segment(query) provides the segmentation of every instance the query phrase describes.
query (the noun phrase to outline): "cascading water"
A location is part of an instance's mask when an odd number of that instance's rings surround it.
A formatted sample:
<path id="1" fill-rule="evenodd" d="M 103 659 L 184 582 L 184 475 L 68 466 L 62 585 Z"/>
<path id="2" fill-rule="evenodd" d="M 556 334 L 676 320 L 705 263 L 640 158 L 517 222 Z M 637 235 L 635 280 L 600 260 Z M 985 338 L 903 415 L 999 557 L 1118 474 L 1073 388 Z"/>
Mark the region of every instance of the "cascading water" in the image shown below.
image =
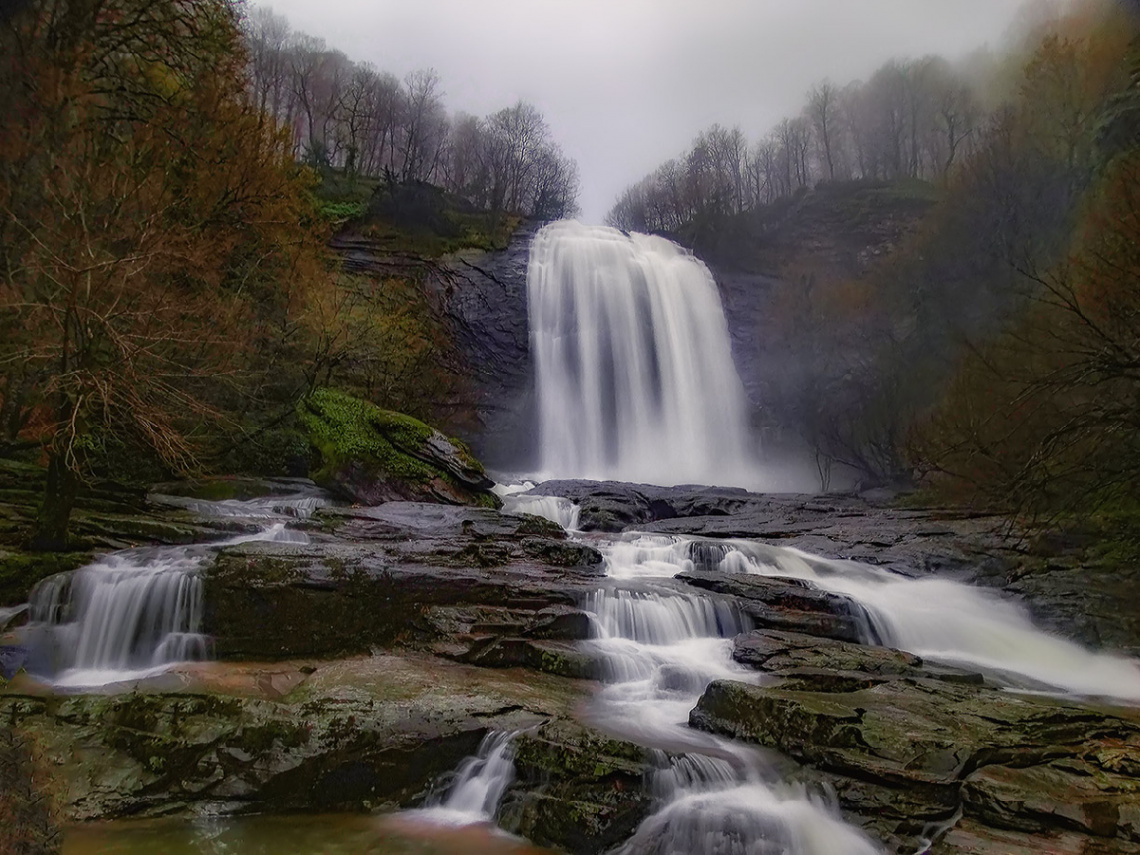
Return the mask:
<path id="1" fill-rule="evenodd" d="M 691 853 L 768 853 L 784 855 L 871 855 L 879 850 L 861 832 L 843 823 L 833 807 L 799 789 L 777 784 L 758 754 L 735 742 L 687 728 L 688 714 L 712 679 L 755 680 L 757 676 L 731 659 L 731 637 L 750 628 L 748 618 L 726 603 L 678 588 L 667 578 L 694 564 L 687 554 L 678 563 L 672 543 L 630 543 L 618 541 L 603 545 L 608 574 L 616 583 L 592 593 L 583 605 L 594 617 L 595 637 L 587 645 L 601 660 L 606 686 L 596 697 L 589 715 L 601 727 L 624 738 L 670 752 L 661 754 L 661 765 L 649 783 L 659 806 L 620 850 L 621 855 L 687 855 Z"/>
<path id="2" fill-rule="evenodd" d="M 197 573 L 217 547 L 253 541 L 308 542 L 307 534 L 288 528 L 282 517 L 305 517 L 327 501 L 316 495 L 208 503 L 163 496 L 163 502 L 189 507 L 204 515 L 242 517 L 264 523 L 260 531 L 234 537 L 210 546 L 174 546 L 116 552 L 78 570 L 50 577 L 36 586 L 31 596 L 28 635 L 32 652 L 28 669 L 62 687 L 91 687 L 141 678 L 180 662 L 206 659 L 210 641 L 202 632 L 202 582 Z"/>
<path id="3" fill-rule="evenodd" d="M 576 531 L 579 525 L 580 507 L 564 497 L 525 494 L 535 486 L 534 482 L 524 481 L 511 484 L 497 484 L 492 491 L 502 499 L 503 505 L 502 509 L 503 513 L 512 515 L 527 514 L 543 517 L 559 525 L 566 531 Z"/>
<path id="4" fill-rule="evenodd" d="M 734 573 L 747 573 L 796 579 L 851 599 L 865 610 L 870 622 L 865 642 L 881 644 L 944 663 L 979 669 L 1005 687 L 1108 697 L 1140 702 L 1140 667 L 1134 660 L 1090 651 L 1074 643 L 1039 630 L 1022 607 L 992 592 L 949 580 L 934 578 L 909 579 L 868 564 L 817 557 L 802 551 L 741 540 L 714 540 L 630 533 L 610 547 L 616 574 L 628 579 L 675 575 L 698 566 Z"/>
<path id="5" fill-rule="evenodd" d="M 701 483 L 757 487 L 760 475 L 749 435 L 746 396 L 732 360 L 727 325 L 715 283 L 705 265 L 676 245 L 662 238 L 563 221 L 545 226 L 532 241 L 528 271 L 529 324 L 536 371 L 542 472 L 547 477 L 610 479 L 664 484 Z"/>
<path id="6" fill-rule="evenodd" d="M 476 754 L 467 758 L 460 764 L 450 785 L 444 795 L 431 798 L 425 808 L 404 813 L 406 818 L 431 824 L 460 826 L 492 822 L 504 793 L 514 779 L 513 745 L 514 733 L 504 732 L 491 732 L 483 740 Z"/>

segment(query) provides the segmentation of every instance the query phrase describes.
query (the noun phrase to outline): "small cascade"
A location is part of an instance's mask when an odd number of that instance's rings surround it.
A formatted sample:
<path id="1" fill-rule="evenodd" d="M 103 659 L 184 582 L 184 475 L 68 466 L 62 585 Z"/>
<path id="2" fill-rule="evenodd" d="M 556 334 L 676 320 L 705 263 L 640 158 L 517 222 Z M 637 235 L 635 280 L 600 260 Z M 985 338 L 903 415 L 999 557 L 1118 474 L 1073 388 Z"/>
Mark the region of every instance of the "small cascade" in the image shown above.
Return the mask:
<path id="1" fill-rule="evenodd" d="M 805 795 L 782 794 L 770 786 L 757 782 L 712 787 L 702 784 L 676 790 L 657 812 L 644 821 L 629 841 L 617 850 L 616 855 L 689 855 L 693 853 L 717 853 L 747 855 L 875 855 L 880 851 L 864 834 L 843 822 L 829 805 Z"/>
<path id="2" fill-rule="evenodd" d="M 564 221 L 545 226 L 532 241 L 527 279 L 530 335 L 535 366 L 539 416 L 540 466 L 546 477 L 609 479 L 661 484 L 706 483 L 755 487 L 762 480 L 748 426 L 748 402 L 732 359 L 728 328 L 717 287 L 707 267 L 681 247 L 663 238 Z"/>
<path id="3" fill-rule="evenodd" d="M 445 793 L 429 800 L 428 805 L 422 809 L 405 813 L 407 818 L 431 824 L 459 826 L 493 822 L 502 797 L 514 779 L 513 740 L 516 734 L 507 732 L 491 732 L 483 740 L 476 754 L 465 759 L 457 769 L 453 780 Z"/>
<path id="4" fill-rule="evenodd" d="M 565 498 L 548 496 L 513 495 L 503 498 L 503 512 L 509 514 L 529 514 L 545 518 L 557 524 L 567 531 L 574 531 L 578 530 L 580 510 L 579 506 Z"/>
<path id="5" fill-rule="evenodd" d="M 844 824 L 832 806 L 799 790 L 774 783 L 760 755 L 743 745 L 687 727 L 688 715 L 707 685 L 716 678 L 751 682 L 759 677 L 731 660 L 732 637 L 751 628 L 748 618 L 727 603 L 678 588 L 668 577 L 710 560 L 710 551 L 673 538 L 637 536 L 603 545 L 607 572 L 616 584 L 590 594 L 582 606 L 593 615 L 595 636 L 586 644 L 602 662 L 606 686 L 596 697 L 588 715 L 610 733 L 659 749 L 659 767 L 649 783 L 658 807 L 619 851 L 622 855 L 678 855 L 701 852 L 788 855 L 871 855 L 878 850 L 862 833 Z"/>
<path id="6" fill-rule="evenodd" d="M 900 649 L 934 661 L 981 670 L 1002 686 L 1018 689 L 1140 700 L 1140 666 L 1135 660 L 1092 651 L 1038 629 L 1022 605 L 1004 598 L 997 592 L 939 578 L 905 578 L 878 567 L 848 560 L 826 559 L 799 550 L 740 540 L 702 540 L 695 538 L 631 534 L 609 547 L 617 576 L 632 579 L 681 573 L 694 567 L 795 579 L 846 597 L 862 608 L 867 619 L 863 641 Z"/>
<path id="7" fill-rule="evenodd" d="M 561 526 L 565 531 L 578 531 L 580 509 L 578 505 L 563 497 L 539 495 L 531 495 L 527 493 L 537 485 L 530 481 L 517 481 L 515 482 L 495 485 L 492 490 L 503 502 L 502 513 L 513 515 L 528 514 L 542 517 Z"/>
<path id="8" fill-rule="evenodd" d="M 198 573 L 217 547 L 255 541 L 271 541 L 302 544 L 309 542 L 306 533 L 292 529 L 281 517 L 302 518 L 327 501 L 318 496 L 307 495 L 242 502 L 207 502 L 171 499 L 170 503 L 193 508 L 199 513 L 264 521 L 262 530 L 209 545 L 176 546 L 126 550 L 108 555 L 85 567 L 45 579 L 33 590 L 29 606 L 30 669 L 60 687 L 90 687 L 140 678 L 164 670 L 175 663 L 208 659 L 211 639 L 202 633 L 202 581 Z"/>

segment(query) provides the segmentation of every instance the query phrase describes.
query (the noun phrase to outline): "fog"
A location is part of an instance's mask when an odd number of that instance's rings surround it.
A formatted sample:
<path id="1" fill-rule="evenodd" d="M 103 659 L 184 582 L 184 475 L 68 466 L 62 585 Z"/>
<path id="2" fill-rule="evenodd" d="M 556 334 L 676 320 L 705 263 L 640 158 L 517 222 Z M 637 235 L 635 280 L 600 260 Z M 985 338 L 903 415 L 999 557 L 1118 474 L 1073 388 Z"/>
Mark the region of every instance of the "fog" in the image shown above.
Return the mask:
<path id="1" fill-rule="evenodd" d="M 598 224 L 623 188 L 664 160 L 681 152 L 701 129 L 713 123 L 740 125 L 752 140 L 787 115 L 797 113 L 811 84 L 828 77 L 840 85 L 867 75 L 888 58 L 936 53 L 955 59 L 1000 40 L 1025 0 L 862 0 L 856 3 L 831 0 L 512 0 L 275 0 L 267 5 L 288 18 L 293 27 L 322 38 L 351 57 L 397 74 L 432 66 L 441 74 L 448 108 L 483 115 L 523 99 L 533 102 L 547 118 L 556 139 L 580 167 L 582 220 Z"/>

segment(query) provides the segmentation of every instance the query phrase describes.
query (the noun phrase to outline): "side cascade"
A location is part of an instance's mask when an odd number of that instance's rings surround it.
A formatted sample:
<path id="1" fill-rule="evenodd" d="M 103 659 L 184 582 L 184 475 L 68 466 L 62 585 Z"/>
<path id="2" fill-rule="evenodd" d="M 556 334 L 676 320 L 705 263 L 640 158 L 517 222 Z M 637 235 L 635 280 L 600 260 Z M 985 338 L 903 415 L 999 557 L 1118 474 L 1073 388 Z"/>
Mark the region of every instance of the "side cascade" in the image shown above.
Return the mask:
<path id="1" fill-rule="evenodd" d="M 458 826 L 484 824 L 493 822 L 504 794 L 514 779 L 513 740 L 517 733 L 492 731 L 482 741 L 476 754 L 465 759 L 456 770 L 453 779 L 445 792 L 430 799 L 424 808 L 405 812 L 404 819 L 431 825 Z"/>
<path id="2" fill-rule="evenodd" d="M 40 582 L 32 592 L 29 609 L 30 671 L 60 687 L 81 688 L 117 683 L 154 674 L 181 662 L 208 659 L 211 640 L 202 633 L 202 582 L 198 572 L 218 547 L 256 541 L 307 543 L 306 533 L 289 528 L 287 519 L 303 518 L 328 501 L 315 494 L 240 501 L 211 502 L 161 496 L 161 502 L 188 508 L 203 515 L 248 519 L 259 530 L 210 545 L 188 545 L 126 550 L 110 554 L 73 572 L 57 574 Z"/>
<path id="3" fill-rule="evenodd" d="M 608 479 L 659 484 L 706 483 L 757 488 L 764 485 L 757 452 L 749 434 L 747 398 L 733 362 L 726 320 L 715 282 L 705 265 L 679 246 L 663 238 L 562 221 L 545 226 L 532 241 L 528 270 L 529 325 L 536 378 L 542 478 Z"/>
<path id="4" fill-rule="evenodd" d="M 859 607 L 865 617 L 862 642 L 899 649 L 936 662 L 981 671 L 996 684 L 1012 690 L 1113 698 L 1133 702 L 1140 701 L 1140 663 L 1127 657 L 1093 651 L 1039 629 L 1024 607 L 993 591 L 941 578 L 908 578 L 882 568 L 850 560 L 829 559 L 795 549 L 744 540 L 707 540 L 690 537 L 629 533 L 609 546 L 611 574 L 630 581 L 672 575 L 696 569 L 794 579 L 846 598 Z"/>

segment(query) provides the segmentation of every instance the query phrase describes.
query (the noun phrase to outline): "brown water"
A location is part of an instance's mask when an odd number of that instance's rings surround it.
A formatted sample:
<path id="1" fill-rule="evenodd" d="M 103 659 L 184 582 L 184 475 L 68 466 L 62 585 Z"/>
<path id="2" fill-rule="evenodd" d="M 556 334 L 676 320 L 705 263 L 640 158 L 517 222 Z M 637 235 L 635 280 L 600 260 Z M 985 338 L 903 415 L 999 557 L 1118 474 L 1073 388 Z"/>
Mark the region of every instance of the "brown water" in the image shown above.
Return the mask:
<path id="1" fill-rule="evenodd" d="M 487 826 L 448 828 L 425 826 L 397 815 L 377 816 L 350 814 L 230 817 L 226 818 L 125 820 L 74 825 L 65 834 L 63 855 L 241 855 L 434 855 L 542 855 L 548 853 Z"/>

